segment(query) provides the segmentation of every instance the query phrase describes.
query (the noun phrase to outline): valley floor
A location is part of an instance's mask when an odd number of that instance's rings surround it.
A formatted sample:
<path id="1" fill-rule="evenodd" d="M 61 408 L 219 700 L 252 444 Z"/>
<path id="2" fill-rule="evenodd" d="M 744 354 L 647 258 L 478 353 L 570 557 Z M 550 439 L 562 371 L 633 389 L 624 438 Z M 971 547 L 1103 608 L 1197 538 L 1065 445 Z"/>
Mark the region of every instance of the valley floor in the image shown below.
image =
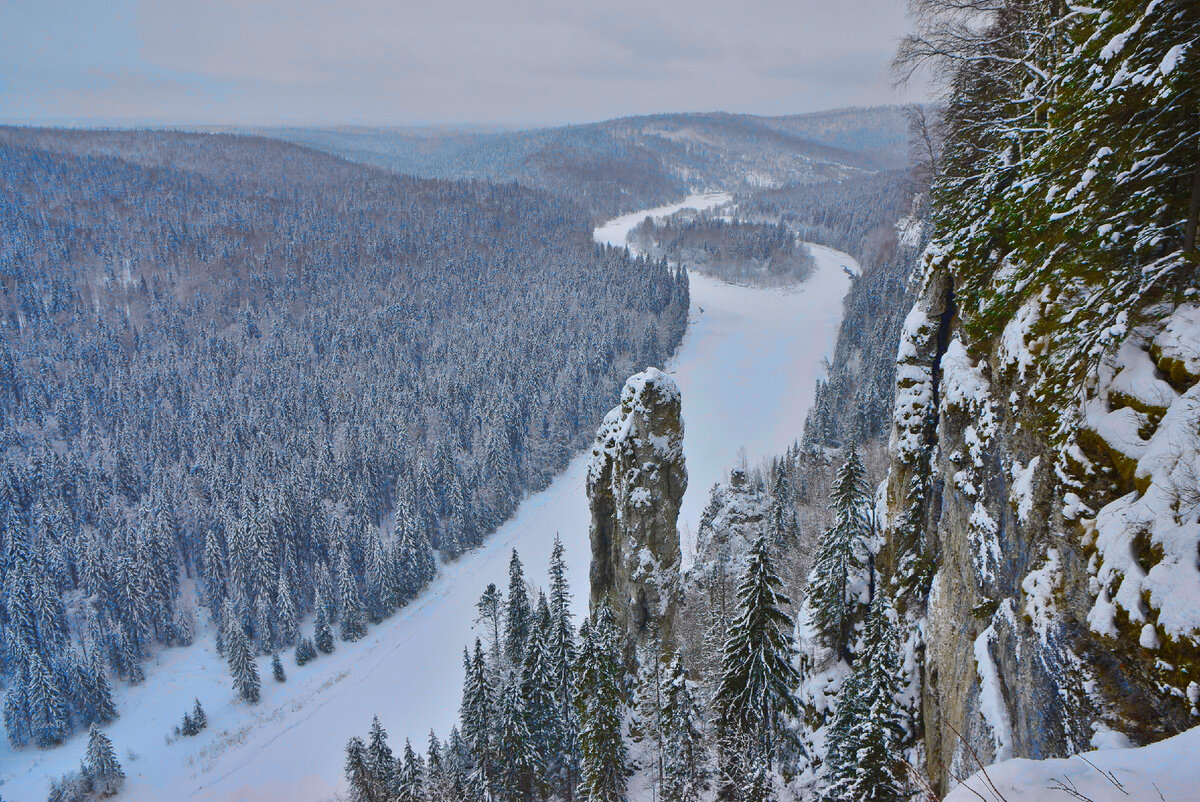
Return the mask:
<path id="1" fill-rule="evenodd" d="M 533 583 L 542 583 L 556 532 L 564 539 L 576 614 L 586 611 L 589 552 L 585 454 L 577 457 L 547 489 L 532 496 L 481 548 L 446 566 L 418 598 L 355 644 L 338 643 L 336 652 L 298 669 L 286 654 L 287 684 L 273 682 L 268 659 L 259 658 L 264 700 L 254 708 L 236 702 L 224 664 L 213 649 L 211 632 L 201 631 L 193 647 L 162 652 L 141 686 L 117 688 L 121 717 L 106 728 L 129 778 L 122 800 L 329 800 L 343 788 L 342 749 L 349 736 L 365 733 L 377 712 L 399 750 L 407 737 L 422 752 L 431 726 L 443 737 L 457 720 L 462 676 L 462 648 L 473 635 L 476 599 L 489 581 L 505 587 L 510 551 L 517 548 Z M 839 251 L 812 246 L 818 265 L 810 280 L 791 291 L 773 291 L 733 286 L 693 273 L 691 323 L 677 357 L 666 367 L 682 390 L 689 483 L 680 520 L 686 551 L 711 487 L 736 462 L 743 447 L 750 461 L 782 452 L 799 435 L 825 361 L 832 353 L 855 260 Z M 0 746 L 0 796 L 11 802 L 41 802 L 50 779 L 79 765 L 87 738 L 77 735 L 63 747 L 44 752 Z M 712 206 L 729 199 L 723 195 L 704 195 L 670 206 L 618 218 L 596 230 L 596 240 L 623 246 L 626 233 L 649 213 L 664 214 L 686 206 Z M 167 743 L 167 737 L 198 694 L 211 724 L 200 735 Z"/>

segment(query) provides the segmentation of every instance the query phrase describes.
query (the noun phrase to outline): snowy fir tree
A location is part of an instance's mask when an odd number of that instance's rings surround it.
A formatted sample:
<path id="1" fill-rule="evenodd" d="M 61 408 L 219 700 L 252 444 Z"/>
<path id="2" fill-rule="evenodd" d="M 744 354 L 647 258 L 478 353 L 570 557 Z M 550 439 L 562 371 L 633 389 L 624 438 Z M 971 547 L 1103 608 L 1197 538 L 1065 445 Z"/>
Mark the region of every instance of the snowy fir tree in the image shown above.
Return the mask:
<path id="1" fill-rule="evenodd" d="M 471 784 L 483 796 L 494 795 L 497 790 L 499 768 L 496 764 L 495 743 L 495 697 L 481 642 L 476 639 L 473 656 L 464 651 L 464 667 L 466 675 L 461 712 L 462 736 L 468 747 L 471 760 Z"/>
<path id="2" fill-rule="evenodd" d="M 117 759 L 112 743 L 96 724 L 92 724 L 89 730 L 87 749 L 82 768 L 84 774 L 97 794 L 102 797 L 112 796 L 118 793 L 124 785 L 125 774 Z"/>
<path id="3" fill-rule="evenodd" d="M 196 725 L 198 730 L 202 730 L 206 727 L 208 722 L 207 715 L 202 706 L 199 699 L 197 697 L 194 701 L 194 705 L 192 713 L 192 718 Z"/>
<path id="4" fill-rule="evenodd" d="M 294 659 L 297 666 L 303 666 L 317 658 L 318 654 L 312 639 L 305 637 L 299 640 L 294 651 Z"/>
<path id="5" fill-rule="evenodd" d="M 520 688 L 517 683 L 510 683 L 502 694 L 497 712 L 497 730 L 495 756 L 498 768 L 497 786 L 498 798 L 507 802 L 520 802 L 533 798 L 536 793 L 539 798 L 544 795 L 544 769 L 534 740 L 529 728 Z"/>
<path id="6" fill-rule="evenodd" d="M 809 578 L 808 600 L 814 612 L 814 620 L 827 647 L 849 662 L 853 625 L 860 620 L 867 590 L 863 575 L 870 531 L 868 513 L 869 497 L 865 480 L 865 472 L 856 450 L 850 446 L 835 479 L 830 502 L 834 517 L 833 525 L 823 533 Z"/>
<path id="7" fill-rule="evenodd" d="M 432 729 L 429 734 L 426 751 L 426 790 L 430 802 L 456 802 L 463 798 L 460 773 L 457 756 L 440 741 Z"/>
<path id="8" fill-rule="evenodd" d="M 361 738 L 354 736 L 349 741 L 345 750 L 344 770 L 351 802 L 392 802 L 392 790 L 380 783 L 370 765 L 365 744 Z"/>
<path id="9" fill-rule="evenodd" d="M 547 640 L 553 627 L 553 619 L 546 596 L 542 594 L 539 598 L 519 677 L 519 694 L 530 745 L 537 767 L 533 775 L 537 789 L 544 794 L 552 783 L 555 765 L 562 761 L 563 727 L 556 698 L 557 678 L 553 658 Z"/>
<path id="10" fill-rule="evenodd" d="M 626 705 L 623 683 L 624 669 L 618 635 L 608 606 L 600 606 L 590 622 L 586 620 L 579 631 L 579 654 L 576 659 L 576 713 L 579 724 L 578 743 L 580 762 L 577 795 L 582 802 L 623 802 L 626 798 L 626 783 L 630 768 L 627 748 L 623 736 L 623 721 Z"/>
<path id="11" fill-rule="evenodd" d="M 896 628 L 892 621 L 893 611 L 883 593 L 877 595 L 866 623 L 861 651 L 856 658 L 853 670 L 838 696 L 836 712 L 828 732 L 823 798 L 831 802 L 897 802 L 909 797 L 902 765 L 902 743 L 905 733 L 899 698 L 901 669 Z"/>
<path id="12" fill-rule="evenodd" d="M 316 614 L 314 620 L 314 634 L 313 641 L 316 649 L 320 652 L 326 654 L 332 653 L 335 648 L 334 637 L 327 610 L 327 605 L 322 603 L 322 598 L 318 592 L 316 607 Z"/>
<path id="13" fill-rule="evenodd" d="M 522 661 L 524 648 L 529 636 L 532 612 L 522 564 L 515 549 L 512 553 L 509 569 L 509 588 L 505 613 L 504 636 L 504 650 L 510 664 L 518 667 Z"/>
<path id="14" fill-rule="evenodd" d="M 273 678 L 277 682 L 286 682 L 286 673 L 279 655 L 277 652 L 272 655 L 271 665 Z"/>
<path id="15" fill-rule="evenodd" d="M 366 746 L 366 764 L 371 775 L 375 782 L 393 794 L 397 792 L 398 786 L 398 768 L 395 756 L 388 742 L 388 735 L 378 717 L 374 715 L 371 725 Z"/>
<path id="16" fill-rule="evenodd" d="M 571 595 L 566 576 L 565 552 L 560 538 L 556 535 L 549 568 L 549 594 L 550 624 L 546 639 L 552 669 L 553 689 L 557 711 L 558 736 L 549 768 L 555 793 L 564 798 L 571 798 L 578 776 L 577 721 L 574 704 L 575 692 L 573 665 L 575 660 L 575 632 L 570 607 Z"/>
<path id="17" fill-rule="evenodd" d="M 781 581 L 775 573 L 767 540 L 760 536 L 753 545 L 745 572 L 737 591 L 737 608 L 724 649 L 721 675 L 715 698 L 719 735 L 724 745 L 722 759 L 727 767 L 734 760 L 744 766 L 752 763 L 745 758 L 761 758 L 771 767 L 776 755 L 791 737 L 784 717 L 799 714 L 793 692 L 800 679 L 793 664 L 795 650 L 792 640 L 793 622 L 784 609 L 791 603 L 781 592 Z M 732 772 L 726 770 L 724 780 L 728 781 Z"/>
<path id="18" fill-rule="evenodd" d="M 342 640 L 354 642 L 366 634 L 365 614 L 357 581 L 352 573 L 348 555 L 344 553 L 339 562 L 338 575 L 338 593 L 341 634 Z"/>
<path id="19" fill-rule="evenodd" d="M 414 751 L 410 742 L 406 740 L 403 755 L 396 778 L 396 791 L 395 798 L 396 802 L 427 802 L 426 783 L 426 768 L 423 760 Z"/>
<path id="20" fill-rule="evenodd" d="M 704 712 L 698 701 L 678 654 L 671 654 L 663 681 L 663 702 L 661 712 L 663 736 L 663 798 L 683 802 L 698 802 L 707 786 L 707 758 L 704 734 Z"/>
<path id="21" fill-rule="evenodd" d="M 226 656 L 234 687 L 240 698 L 251 704 L 259 703 L 261 694 L 261 685 L 257 665 L 250 647 L 249 641 L 238 622 L 232 622 L 226 634 Z"/>

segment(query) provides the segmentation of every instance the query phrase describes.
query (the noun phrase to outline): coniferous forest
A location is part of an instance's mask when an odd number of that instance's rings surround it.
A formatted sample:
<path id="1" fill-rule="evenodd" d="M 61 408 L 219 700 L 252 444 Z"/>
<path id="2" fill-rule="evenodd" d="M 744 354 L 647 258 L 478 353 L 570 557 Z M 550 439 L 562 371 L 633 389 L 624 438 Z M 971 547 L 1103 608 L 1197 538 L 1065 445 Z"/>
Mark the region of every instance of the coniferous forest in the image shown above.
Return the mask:
<path id="1" fill-rule="evenodd" d="M 210 617 L 232 664 L 297 646 L 306 616 L 316 613 L 318 648 L 330 649 L 328 627 L 350 641 L 415 595 L 442 561 L 470 549 L 565 464 L 628 372 L 669 355 L 682 335 L 689 301 L 686 274 L 591 244 L 586 216 L 560 199 L 519 187 L 408 179 L 275 141 L 236 136 L 0 129 L 0 273 L 3 277 L 0 395 L 0 668 L 5 679 L 4 726 L 12 743 L 52 746 L 76 729 L 116 717 L 109 677 L 137 684 L 153 650 L 189 642 Z"/>
<path id="2" fill-rule="evenodd" d="M 288 18 L 262 25 L 259 4 L 221 4 L 226 19 L 156 3 L 47 21 L 39 3 L 17 0 L 0 17 L 0 718 L 0 802 L 171 799 L 388 802 L 1085 802 L 1193 800 L 1200 785 L 1200 172 L 1200 4 L 1193 0 L 908 0 L 907 15 L 827 3 L 776 41 L 795 9 L 691 1 L 683 18 L 614 0 L 602 12 L 484 4 L 459 19 L 441 5 L 340 3 L 335 14 L 299 0 Z"/>

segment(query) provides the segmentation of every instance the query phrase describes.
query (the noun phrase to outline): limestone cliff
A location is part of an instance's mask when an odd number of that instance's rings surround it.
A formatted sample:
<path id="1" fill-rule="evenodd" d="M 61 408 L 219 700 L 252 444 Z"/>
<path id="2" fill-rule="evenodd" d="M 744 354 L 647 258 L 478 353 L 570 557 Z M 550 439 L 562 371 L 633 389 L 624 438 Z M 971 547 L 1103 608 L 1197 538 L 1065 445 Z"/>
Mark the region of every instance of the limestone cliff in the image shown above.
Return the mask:
<path id="1" fill-rule="evenodd" d="M 587 489 L 591 511 L 591 602 L 593 607 L 606 601 L 612 608 L 619 627 L 628 633 L 630 647 L 644 638 L 653 621 L 661 627 L 663 640 L 670 640 L 674 588 L 677 582 L 680 554 L 677 518 L 688 479 L 682 450 L 683 432 L 679 389 L 669 377 L 654 367 L 630 377 L 623 388 L 620 404 L 607 414 L 597 434 L 588 470 Z"/>
<path id="2" fill-rule="evenodd" d="M 930 776 L 943 791 L 982 762 L 1009 757 L 1055 757 L 1122 742 L 1147 743 L 1200 724 L 1200 346 L 1200 259 L 1195 236 L 1200 203 L 1200 168 L 1194 95 L 1200 74 L 1194 43 L 1200 32 L 1200 5 L 1182 0 L 1106 2 L 1084 15 L 1074 6 L 1005 3 L 991 48 L 1038 40 L 1020 64 L 1037 68 L 982 76 L 975 58 L 963 60 L 944 113 L 945 142 L 932 195 L 932 239 L 925 253 L 921 291 L 901 337 L 887 495 L 887 547 L 877 560 L 910 632 L 919 634 L 920 742 Z"/>
<path id="3" fill-rule="evenodd" d="M 1012 757 L 1052 757 L 1126 741 L 1148 743 L 1200 724 L 1200 369 L 1200 311 L 1194 273 L 1180 271 L 1172 284 L 1112 306 L 1116 321 L 1091 339 L 1068 323 L 1079 315 L 1078 297 L 1057 291 L 1049 277 L 992 330 L 977 328 L 955 288 L 964 267 L 936 252 L 929 253 L 921 299 L 910 315 L 901 341 L 890 472 L 887 484 L 887 544 L 879 562 L 912 629 L 923 634 L 921 722 L 929 773 L 942 790 L 975 769 L 968 745 L 986 762 Z M 998 278 L 990 291 L 1001 293 L 1009 286 Z"/>

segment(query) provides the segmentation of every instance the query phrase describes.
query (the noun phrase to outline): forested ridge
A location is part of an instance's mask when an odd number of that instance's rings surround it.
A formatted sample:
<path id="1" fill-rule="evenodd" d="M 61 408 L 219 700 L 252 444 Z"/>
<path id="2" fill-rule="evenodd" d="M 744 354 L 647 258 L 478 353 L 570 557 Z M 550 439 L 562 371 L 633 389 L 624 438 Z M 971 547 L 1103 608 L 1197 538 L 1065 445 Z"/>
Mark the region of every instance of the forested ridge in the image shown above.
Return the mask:
<path id="1" fill-rule="evenodd" d="M 160 647 L 188 643 L 201 622 L 211 617 L 237 673 L 237 654 L 279 651 L 296 643 L 308 613 L 349 641 L 413 596 L 432 575 L 438 555 L 448 560 L 473 546 L 508 515 L 526 492 L 544 486 L 578 448 L 629 372 L 672 353 L 685 327 L 689 292 L 684 273 L 592 244 L 586 215 L 561 199 L 519 187 L 403 178 L 292 145 L 245 136 L 91 131 L 0 129 L 0 547 L 0 663 L 6 735 L 15 745 L 53 746 L 76 728 L 115 717 L 110 676 L 138 683 L 146 657 Z"/>
<path id="2" fill-rule="evenodd" d="M 752 191 L 798 183 L 825 183 L 902 167 L 907 161 L 907 121 L 900 107 L 880 106 L 774 117 L 721 113 L 656 114 L 527 131 L 479 132 L 432 128 L 263 128 L 255 132 L 315 147 L 355 160 L 425 177 L 514 181 L 555 193 L 603 217 L 669 202 L 698 190 Z"/>

